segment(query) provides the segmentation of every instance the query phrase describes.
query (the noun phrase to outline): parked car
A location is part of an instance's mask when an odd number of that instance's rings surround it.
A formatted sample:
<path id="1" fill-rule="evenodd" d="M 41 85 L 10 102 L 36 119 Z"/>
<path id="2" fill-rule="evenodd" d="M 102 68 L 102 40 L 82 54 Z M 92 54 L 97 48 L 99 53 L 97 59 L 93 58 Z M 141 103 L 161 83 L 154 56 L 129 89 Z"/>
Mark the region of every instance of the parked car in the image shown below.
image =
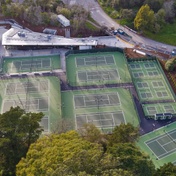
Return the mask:
<path id="1" fill-rule="evenodd" d="M 173 49 L 171 54 L 174 56 L 176 55 L 176 49 Z"/>

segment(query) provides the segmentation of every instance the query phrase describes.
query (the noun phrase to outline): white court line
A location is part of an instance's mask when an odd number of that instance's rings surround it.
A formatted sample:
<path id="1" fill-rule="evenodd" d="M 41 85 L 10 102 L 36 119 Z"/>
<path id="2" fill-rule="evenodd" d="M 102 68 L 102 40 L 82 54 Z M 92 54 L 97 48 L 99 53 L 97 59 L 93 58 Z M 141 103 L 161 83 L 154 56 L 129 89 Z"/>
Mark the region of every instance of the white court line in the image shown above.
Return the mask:
<path id="1" fill-rule="evenodd" d="M 73 95 L 73 101 L 72 99 L 73 103 L 73 108 L 76 109 L 77 109 L 75 103 L 75 95 Z"/>
<path id="2" fill-rule="evenodd" d="M 160 135 L 159 134 L 159 138 L 158 136 L 151 139 L 145 142 L 151 141 L 149 143 L 162 138 L 166 136 L 169 137 L 164 133 Z M 166 133 L 170 133 L 171 131 L 171 134 L 175 132 L 176 132 L 176 130 L 174 129 L 171 130 Z M 162 127 L 157 129 L 156 131 L 165 127 L 165 126 Z M 150 133 L 152 133 L 154 132 L 150 132 L 146 134 L 144 134 L 146 135 Z M 176 123 L 175 121 L 174 123 Z M 173 123 L 172 122 L 172 124 L 173 124 Z M 143 135 L 143 136 L 144 136 L 144 135 Z"/>
<path id="3" fill-rule="evenodd" d="M 163 148 L 163 146 L 165 145 L 161 145 L 158 141 L 158 138 L 157 138 L 153 140 L 148 143 L 147 142 L 146 140 L 145 143 L 147 146 L 152 152 L 153 153 L 154 153 L 156 157 L 160 160 L 159 158 L 162 157 L 161 159 L 165 158 L 161 156 L 166 155 L 165 157 L 167 157 L 173 153 L 172 151 L 176 150 L 176 149 L 173 149 L 169 151 L 165 150 L 165 148 Z M 161 155 L 157 156 L 156 155 L 148 145 L 149 144 L 153 142 L 157 142 L 160 146 L 162 148 L 164 149 L 163 150 L 166 152 L 162 154 Z M 166 135 L 163 136 L 159 138 L 161 138 L 166 136 L 169 137 Z M 173 142 L 172 140 L 171 142 Z M 169 152 L 170 154 L 168 154 Z M 168 143 L 167 142 L 167 144 L 168 144 Z M 172 153 L 170 153 L 170 152 L 171 152 Z"/>
<path id="4" fill-rule="evenodd" d="M 176 130 L 172 131 L 171 133 L 167 133 L 163 136 L 160 136 L 162 137 L 155 139 L 159 142 L 157 143 L 160 143 L 158 140 L 164 137 L 168 137 L 169 138 L 170 136 L 171 139 L 170 138 L 171 141 L 167 143 L 166 142 L 163 146 L 168 144 L 169 143 L 173 141 L 176 141 L 176 139 L 172 138 L 172 135 L 171 137 L 170 134 L 175 133 Z M 161 145 L 162 145 L 162 144 L 161 143 Z"/>
<path id="5" fill-rule="evenodd" d="M 10 65 L 10 72 L 13 72 L 13 66 L 14 64 L 12 60 L 12 63 Z M 15 66 L 14 65 L 14 67 L 15 67 Z"/>
<path id="6" fill-rule="evenodd" d="M 108 94 L 105 95 L 107 95 L 107 99 L 110 106 L 110 99 Z"/>
<path id="7" fill-rule="evenodd" d="M 163 147 L 171 143 L 174 143 L 176 140 L 174 139 L 169 142 L 162 145 L 163 144 L 161 144 Z M 172 137 L 171 136 L 171 138 L 172 138 Z M 159 143 L 159 142 L 158 141 L 158 143 Z M 170 152 L 170 151 L 169 150 L 169 152 Z"/>
<path id="8" fill-rule="evenodd" d="M 83 96 L 83 100 L 84 106 L 83 104 L 84 108 L 86 105 L 85 101 L 86 103 L 85 98 L 85 96 Z"/>
<path id="9" fill-rule="evenodd" d="M 84 82 L 89 80 L 88 77 L 87 71 L 85 72 L 86 74 L 86 80 L 84 80 Z"/>
<path id="10" fill-rule="evenodd" d="M 119 103 L 113 104 L 104 104 L 100 107 L 108 106 L 112 106 L 117 105 L 121 106 L 121 103 L 118 93 L 108 93 L 106 94 L 90 94 L 90 96 L 94 96 L 95 97 L 99 96 L 103 96 L 107 95 L 105 96 L 109 97 L 109 95 L 117 95 L 118 99 L 119 99 Z M 85 97 L 89 97 L 89 95 L 79 94 L 81 95 L 74 95 L 74 99 L 76 97 L 83 97 L 84 101 L 85 99 Z M 94 105 L 87 106 L 85 103 L 86 106 L 80 106 L 77 108 L 75 106 L 75 109 L 77 109 L 84 107 L 87 108 L 85 109 L 91 108 L 96 106 Z M 102 99 L 105 100 L 109 100 L 107 99 Z M 91 101 L 86 101 L 89 102 Z"/>
<path id="11" fill-rule="evenodd" d="M 151 152 L 153 156 L 153 153 L 157 159 L 157 160 L 161 160 L 159 158 L 159 156 L 157 156 L 154 152 L 146 143 L 146 140 L 144 143 Z"/>
<path id="12" fill-rule="evenodd" d="M 124 111 L 122 111 L 123 117 L 125 124 L 127 124 L 126 119 L 124 113 Z"/>
<path id="13" fill-rule="evenodd" d="M 149 89 L 151 96 L 150 98 L 153 98 L 154 97 L 151 90 L 151 87 L 149 85 Z M 148 96 L 147 97 L 148 99 Z"/>
<path id="14" fill-rule="evenodd" d="M 87 115 L 84 115 L 86 119 L 86 123 L 90 122 L 89 121 Z"/>
<path id="15" fill-rule="evenodd" d="M 8 83 L 5 83 L 5 95 L 9 95 L 7 93 L 7 89 Z"/>
<path id="16" fill-rule="evenodd" d="M 37 107 L 38 111 L 39 109 L 39 99 L 36 101 L 38 102 Z"/>
<path id="17" fill-rule="evenodd" d="M 151 77 L 151 76 L 154 77 L 159 77 L 160 76 L 158 70 L 152 71 L 154 70 L 145 70 L 147 71 L 147 75 Z M 157 75 L 154 74 L 154 72 L 157 72 Z M 152 75 L 149 74 L 150 72 L 151 74 Z"/>
<path id="18" fill-rule="evenodd" d="M 172 111 L 176 112 L 175 111 L 172 105 L 169 105 L 169 109 L 167 110 L 165 109 L 168 109 L 164 107 L 164 106 L 163 104 L 163 110 L 164 108 L 165 112 Z M 170 110 L 170 108 L 171 108 L 171 109 Z"/>
<path id="19" fill-rule="evenodd" d="M 112 64 L 116 65 L 115 59 L 113 54 L 112 56 L 113 57 L 113 61 L 114 63 Z"/>
<path id="20" fill-rule="evenodd" d="M 50 63 L 50 67 L 52 67 L 52 60 L 53 59 L 49 58 Z"/>
<path id="21" fill-rule="evenodd" d="M 97 79 L 92 78 L 94 79 L 89 79 L 89 77 L 93 77 L 99 75 L 100 75 L 100 73 L 100 72 L 104 72 L 105 73 L 101 73 L 102 74 L 104 74 L 108 76 L 108 73 L 107 72 L 111 73 L 110 72 L 114 73 L 114 72 L 118 75 L 115 75 L 115 77 L 115 81 L 117 77 L 117 80 L 120 80 L 120 75 L 118 71 L 118 69 L 111 69 L 109 70 L 95 70 L 93 71 L 97 74 L 91 75 L 89 75 L 89 71 L 91 73 L 93 70 L 86 71 L 88 70 L 84 71 L 78 71 L 78 73 L 85 73 L 86 75 L 86 80 L 80 80 L 79 78 L 79 82 L 94 81 L 96 81 L 100 79 L 101 77 Z M 110 80 L 113 80 L 114 80 L 114 79 L 112 79 L 112 76 Z"/>
<path id="22" fill-rule="evenodd" d="M 154 90 L 155 93 L 157 97 L 161 99 L 162 98 L 169 97 L 167 90 L 166 92 L 165 90 L 161 91 Z M 163 95 L 163 91 L 165 91 L 167 94 L 167 96 L 163 96 Z M 160 96 L 156 93 L 161 93 L 162 95 L 162 96 Z"/>
<path id="23" fill-rule="evenodd" d="M 113 125 L 112 127 L 115 127 L 116 126 L 114 118 L 113 113 L 111 113 Z"/>
<path id="24" fill-rule="evenodd" d="M 48 129 L 49 133 L 51 129 L 51 125 L 50 122 L 51 124 L 50 117 L 50 113 L 51 99 L 50 101 L 51 97 L 51 87 L 50 82 L 47 78 L 48 88 L 48 95 L 50 96 L 47 97 L 48 103 Z"/>
<path id="25" fill-rule="evenodd" d="M 78 115 L 85 117 L 86 118 L 86 122 L 89 123 L 93 123 L 94 121 L 97 122 L 101 122 L 98 124 L 101 124 L 102 121 L 108 121 L 113 122 L 114 126 L 112 127 L 112 125 L 107 124 L 109 125 L 100 125 L 100 126 L 96 125 L 96 127 L 100 128 L 101 127 L 103 128 L 107 126 L 112 128 L 115 126 L 115 122 L 113 120 L 112 115 L 113 113 L 117 113 L 121 112 L 122 114 L 122 111 L 118 111 L 116 112 L 110 112 L 96 113 L 81 114 L 75 114 L 75 123 L 78 121 L 76 121 L 77 117 L 76 116 L 80 116 Z M 95 120 L 97 119 L 91 120 L 90 119 L 89 121 L 88 116 L 94 117 L 96 115 L 100 115 L 105 113 L 108 113 L 106 114 L 111 115 L 111 118 L 105 119 L 101 119 Z M 78 124 L 74 125 L 77 126 L 77 125 Z"/>
<path id="26" fill-rule="evenodd" d="M 5 98 L 2 102 L 1 114 L 5 113 L 4 111 L 3 113 L 4 107 L 4 105 L 6 100 Z M 13 107 L 14 107 L 14 103 L 11 99 L 10 101 L 7 101 L 13 103 Z"/>
<path id="27" fill-rule="evenodd" d="M 74 112 L 75 124 L 75 129 L 77 130 L 78 129 L 77 122 L 77 118 L 75 113 Z"/>
<path id="28" fill-rule="evenodd" d="M 78 67 L 77 61 L 77 57 L 74 57 L 74 62 L 76 67 Z"/>
<path id="29" fill-rule="evenodd" d="M 161 159 L 166 158 L 164 157 L 168 157 L 168 156 L 173 154 L 173 150 L 174 152 L 176 149 L 175 148 L 165 153 L 158 156 L 159 157 L 161 157 Z M 162 158 L 163 155 L 167 155 L 163 157 Z M 170 152 L 171 152 L 171 153 L 170 154 Z M 169 154 L 168 155 L 168 153 L 169 153 Z"/>
<path id="30" fill-rule="evenodd" d="M 155 106 L 151 106 L 155 108 L 155 110 L 151 110 L 157 112 L 154 114 L 159 113 L 158 112 Z M 149 111 L 147 107 L 146 108 L 146 109 L 149 115 L 153 115 L 153 114 L 149 113 Z"/>

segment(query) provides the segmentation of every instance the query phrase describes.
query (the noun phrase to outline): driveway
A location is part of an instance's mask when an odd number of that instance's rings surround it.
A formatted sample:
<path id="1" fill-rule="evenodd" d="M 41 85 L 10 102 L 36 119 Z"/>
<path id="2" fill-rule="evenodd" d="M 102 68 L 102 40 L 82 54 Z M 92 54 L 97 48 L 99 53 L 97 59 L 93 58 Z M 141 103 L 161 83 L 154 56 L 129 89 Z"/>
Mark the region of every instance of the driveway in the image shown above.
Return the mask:
<path id="1" fill-rule="evenodd" d="M 115 29 L 119 28 L 123 29 L 126 33 L 132 37 L 132 40 L 129 42 L 133 44 L 138 44 L 145 48 L 150 47 L 152 47 L 154 51 L 155 50 L 159 49 L 169 51 L 167 52 L 171 52 L 175 46 L 173 46 L 162 43 L 146 38 L 135 33 L 122 26 L 121 26 L 108 16 L 102 9 L 96 0 L 87 0 L 89 1 L 83 0 L 63 0 L 64 3 L 72 5 L 76 4 L 79 5 L 83 6 L 86 10 L 90 11 L 92 18 L 101 26 L 106 26 L 109 28 L 114 27 Z"/>

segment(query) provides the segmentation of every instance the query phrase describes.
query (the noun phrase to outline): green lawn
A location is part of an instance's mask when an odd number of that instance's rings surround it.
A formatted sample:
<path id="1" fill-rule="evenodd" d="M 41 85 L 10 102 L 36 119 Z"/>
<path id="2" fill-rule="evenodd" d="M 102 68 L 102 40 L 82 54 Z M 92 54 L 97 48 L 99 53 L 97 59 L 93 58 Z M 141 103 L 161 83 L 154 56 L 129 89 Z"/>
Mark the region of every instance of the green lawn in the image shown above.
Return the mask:
<path id="1" fill-rule="evenodd" d="M 164 25 L 163 29 L 161 29 L 161 31 L 156 34 L 154 33 L 149 32 L 145 32 L 145 35 L 150 38 L 157 41 L 168 44 L 173 45 L 175 45 L 176 47 L 176 22 L 172 24 L 168 24 Z"/>

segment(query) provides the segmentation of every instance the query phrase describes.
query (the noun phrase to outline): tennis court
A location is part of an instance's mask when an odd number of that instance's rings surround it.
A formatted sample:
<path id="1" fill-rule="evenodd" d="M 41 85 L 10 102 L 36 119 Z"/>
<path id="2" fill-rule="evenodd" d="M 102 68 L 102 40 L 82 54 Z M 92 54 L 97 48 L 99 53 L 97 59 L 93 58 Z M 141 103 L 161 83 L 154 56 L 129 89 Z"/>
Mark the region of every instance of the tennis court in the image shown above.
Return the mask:
<path id="1" fill-rule="evenodd" d="M 29 92 L 27 93 L 43 92 L 48 92 L 49 90 L 49 84 L 48 80 L 37 82 L 39 81 L 32 81 L 31 83 L 30 79 L 28 82 L 22 82 L 12 83 L 8 83 L 7 82 L 6 87 L 7 85 L 5 94 L 8 95 L 19 94 L 23 94 Z"/>
<path id="2" fill-rule="evenodd" d="M 169 155 L 175 152 L 176 150 L 176 130 L 172 130 L 168 132 L 164 130 L 164 134 L 156 137 L 157 138 L 154 138 L 145 142 L 148 147 L 155 155 L 158 159 L 160 159 Z"/>
<path id="3" fill-rule="evenodd" d="M 44 68 L 51 68 L 51 58 L 44 59 L 40 58 L 40 59 L 27 60 L 23 61 L 16 61 L 12 62 L 11 67 L 10 73 L 11 71 L 12 73 L 14 69 L 15 71 L 15 69 L 20 71 L 20 72 L 28 70 L 29 71 L 33 70 L 32 69 L 36 70 L 40 70 Z"/>
<path id="4" fill-rule="evenodd" d="M 126 60 L 123 53 L 115 51 L 116 52 L 104 52 L 77 54 L 68 55 L 66 59 L 67 79 L 70 85 L 75 86 L 100 85 L 110 84 L 123 83 L 130 83 L 132 82 L 131 78 L 126 61 Z"/>
<path id="5" fill-rule="evenodd" d="M 93 123 L 96 127 L 100 129 L 104 132 L 112 132 L 112 130 L 116 125 L 120 125 L 122 123 L 131 123 L 135 126 L 139 125 L 138 116 L 134 106 L 130 92 L 128 90 L 121 88 L 110 88 L 108 89 L 96 89 L 88 90 L 72 91 L 62 92 L 62 100 L 63 104 L 62 109 L 63 117 L 68 119 L 73 120 L 73 114 L 74 116 L 74 120 L 75 124 L 74 128 L 77 129 L 81 128 L 85 123 Z"/>
<path id="6" fill-rule="evenodd" d="M 137 143 L 137 144 L 142 150 L 144 152 L 149 155 L 150 159 L 152 160 L 156 167 L 157 168 L 158 168 L 165 164 L 170 162 L 175 163 L 176 159 L 176 122 L 169 124 L 168 125 L 153 131 L 140 137 Z"/>
<path id="7" fill-rule="evenodd" d="M 120 105 L 120 101 L 119 98 L 118 93 L 108 93 L 110 94 L 106 93 L 108 94 L 103 95 L 105 94 L 96 94 L 80 95 L 75 95 L 74 98 L 75 109 L 79 108 L 92 107 L 96 106 L 100 107 L 101 106 L 105 106 Z"/>
<path id="8" fill-rule="evenodd" d="M 57 56 L 50 55 L 52 56 L 36 56 L 21 58 L 5 58 L 3 68 L 4 72 L 11 73 L 19 73 L 28 72 L 45 71 L 49 71 L 57 69 L 61 68 L 60 67 L 60 58 L 57 54 Z"/>
<path id="9" fill-rule="evenodd" d="M 130 64 L 130 68 L 133 70 L 140 70 L 144 68 L 147 70 L 150 69 L 152 70 L 158 67 L 156 65 L 153 61 L 134 61 L 136 62 L 131 62 Z"/>
<path id="10" fill-rule="evenodd" d="M 11 108 L 9 107 L 14 107 L 18 106 L 25 110 L 27 112 L 42 112 L 44 113 L 44 117 L 42 119 L 41 124 L 44 128 L 44 132 L 49 132 L 53 131 L 56 127 L 57 122 L 61 117 L 61 105 L 60 88 L 60 84 L 59 80 L 55 77 L 51 76 L 52 77 L 31 77 L 25 78 L 11 79 L 1 80 L 0 85 L 0 93 L 1 97 L 0 101 L 1 107 L 1 114 L 7 111 Z"/>
<path id="11" fill-rule="evenodd" d="M 175 98 L 175 96 L 172 91 L 165 79 L 159 67 L 157 62 L 154 60 L 150 60 L 152 61 L 137 61 L 131 62 L 130 61 L 129 66 L 131 73 L 135 85 L 141 102 L 149 101 L 164 100 L 174 100 Z"/>
<path id="12" fill-rule="evenodd" d="M 118 71 L 114 69 L 115 70 L 103 70 L 87 71 L 78 71 L 77 73 L 78 81 L 81 82 L 97 81 L 102 81 L 106 80 L 104 81 L 111 80 L 116 80 L 120 79 L 119 76 Z"/>
<path id="13" fill-rule="evenodd" d="M 29 100 L 19 98 L 18 100 L 16 99 L 12 100 L 14 99 L 7 99 L 3 100 L 2 107 L 2 111 L 3 113 L 9 110 L 11 108 L 9 107 L 14 107 L 18 106 L 22 108 L 23 109 L 24 109 L 28 112 L 40 112 L 49 111 L 49 104 L 48 97 L 44 97 L 42 98 L 33 98 L 27 99 Z"/>
<path id="14" fill-rule="evenodd" d="M 100 54 L 99 56 L 83 57 L 77 57 L 76 60 L 76 65 L 77 67 L 88 66 L 92 66 L 107 65 L 111 65 L 115 64 L 115 61 L 113 55 L 101 56 Z"/>
<path id="15" fill-rule="evenodd" d="M 97 128 L 104 129 L 108 128 L 106 129 L 115 128 L 113 127 L 118 126 L 122 123 L 126 124 L 125 119 L 125 118 L 122 111 L 116 111 L 118 112 L 113 112 L 99 113 L 83 114 L 79 115 L 78 113 L 76 116 L 76 129 L 80 129 L 83 125 L 87 123 L 90 123 L 94 124 Z"/>
<path id="16" fill-rule="evenodd" d="M 142 105 L 143 107 L 144 112 L 145 116 L 155 116 L 155 114 L 168 113 L 175 115 L 176 113 L 176 103 L 159 103 L 155 104 L 144 104 Z"/>

